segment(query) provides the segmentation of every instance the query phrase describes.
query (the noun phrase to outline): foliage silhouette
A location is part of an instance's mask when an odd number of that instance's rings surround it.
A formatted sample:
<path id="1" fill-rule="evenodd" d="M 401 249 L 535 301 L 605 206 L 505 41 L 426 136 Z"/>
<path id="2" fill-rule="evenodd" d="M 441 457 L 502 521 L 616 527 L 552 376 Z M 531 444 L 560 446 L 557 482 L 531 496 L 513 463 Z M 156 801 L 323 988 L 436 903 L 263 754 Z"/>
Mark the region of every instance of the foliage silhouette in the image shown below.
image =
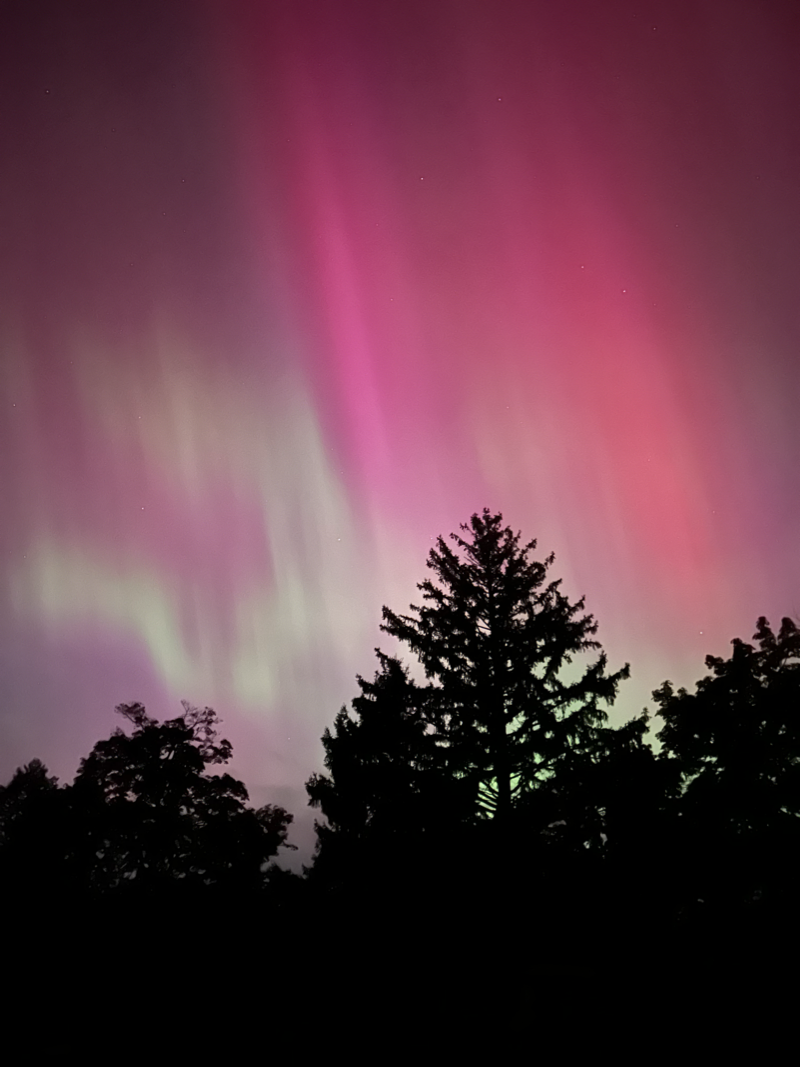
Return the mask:
<path id="1" fill-rule="evenodd" d="M 372 683 L 357 679 L 362 692 L 323 735 L 326 773 L 313 775 L 306 784 L 311 805 L 322 811 L 326 822 L 317 822 L 318 843 L 310 875 L 330 888 L 361 887 L 362 897 L 385 900 L 389 891 L 407 912 L 410 899 L 448 899 L 450 911 L 460 907 L 462 919 L 481 902 L 498 916 L 505 895 L 536 890 L 551 908 L 570 882 L 586 882 L 588 863 L 599 864 L 606 796 L 612 787 L 599 771 L 607 750 L 637 749 L 640 760 L 652 754 L 642 740 L 643 728 L 630 724 L 624 737 L 609 729 L 603 704 L 611 704 L 628 667 L 611 674 L 595 637 L 597 625 L 580 600 L 573 604 L 560 592 L 560 582 L 546 580 L 553 557 L 540 564 L 530 558 L 536 542 L 527 544 L 486 509 L 461 528 L 466 536 L 452 535 L 453 549 L 441 537 L 427 559 L 436 579 L 420 584 L 425 604 L 403 617 L 384 607 L 382 629 L 409 646 L 428 675 L 425 684 L 414 683 L 398 659 L 377 650 L 380 666 Z M 585 844 L 593 835 L 599 852 L 588 859 Z M 376 880 L 384 895 L 374 897 Z"/>
<path id="2" fill-rule="evenodd" d="M 39 895 L 48 884 L 60 880 L 67 827 L 67 809 L 64 790 L 59 788 L 57 778 L 50 775 L 41 760 L 35 759 L 17 770 L 8 785 L 0 788 L 0 883 L 5 891 L 28 897 Z"/>
<path id="3" fill-rule="evenodd" d="M 61 788 L 38 759 L 17 771 L 8 786 L 0 790 L 0 886 L 18 900 L 47 899 L 76 902 L 120 897 L 157 902 L 178 896 L 185 902 L 194 897 L 236 893 L 241 900 L 276 882 L 267 865 L 281 847 L 295 848 L 286 841 L 292 815 L 274 805 L 250 808 L 245 784 L 225 773 L 213 772 L 231 758 L 231 743 L 218 737 L 218 718 L 212 708 L 198 709 L 185 703 L 183 716 L 158 724 L 140 704 L 120 705 L 116 710 L 133 728 L 129 734 L 118 728 L 82 759 L 73 785 Z M 290 890 L 281 882 L 281 895 L 285 898 Z"/>
<path id="4" fill-rule="evenodd" d="M 325 771 L 306 782 L 310 803 L 322 813 L 314 862 L 304 880 L 269 863 L 286 843 L 292 816 L 275 805 L 252 810 L 245 785 L 221 770 L 232 756 L 213 709 L 184 706 L 183 716 L 158 724 L 139 703 L 116 708 L 128 727 L 95 744 L 71 786 L 61 786 L 38 759 L 19 769 L 0 793 L 0 884 L 12 922 L 10 957 L 38 962 L 44 952 L 81 960 L 104 976 L 96 946 L 112 946 L 133 995 L 151 980 L 155 952 L 179 960 L 188 990 L 196 970 L 235 972 L 236 944 L 274 955 L 299 987 L 323 928 L 328 956 L 346 969 L 363 1014 L 415 1013 L 417 1000 L 436 998 L 443 1019 L 469 1004 L 469 1016 L 500 1019 L 510 995 L 523 991 L 550 1020 L 604 1015 L 597 964 L 630 970 L 626 996 L 644 995 L 643 975 L 659 976 L 671 1013 L 726 1017 L 744 974 L 778 975 L 777 952 L 800 948 L 800 628 L 785 618 L 777 634 L 760 618 L 752 645 L 735 639 L 731 658 L 706 657 L 709 673 L 691 693 L 665 682 L 653 695 L 663 723 L 658 756 L 647 742 L 649 714 L 609 729 L 601 703 L 610 703 L 627 669 L 608 675 L 592 618 L 545 580 L 552 558 L 538 565 L 498 516 L 482 512 L 451 551 L 440 538 L 428 561 L 438 580 L 421 584 L 425 604 L 400 617 L 384 608 L 384 628 L 416 652 L 429 677 L 417 684 L 399 659 L 377 650 L 379 670 L 324 734 Z M 351 1024 L 333 1005 L 329 1024 Z M 225 931 L 215 930 L 214 912 L 225 914 Z M 569 662 L 589 654 L 589 666 Z"/>
<path id="5" fill-rule="evenodd" d="M 657 736 L 679 775 L 681 790 L 674 803 L 673 845 L 679 879 L 675 891 L 686 916 L 716 915 L 721 926 L 733 915 L 737 924 L 768 920 L 783 923 L 782 937 L 788 937 L 787 921 L 797 930 L 796 904 L 800 887 L 800 649 L 800 630 L 790 618 L 784 618 L 777 635 L 763 616 L 758 621 L 753 645 L 735 638 L 731 658 L 705 657 L 711 673 L 698 682 L 694 694 L 665 682 L 653 695 L 664 724 Z"/>
<path id="6" fill-rule="evenodd" d="M 326 823 L 316 823 L 319 845 L 312 870 L 316 878 L 323 877 L 333 884 L 344 878 L 382 878 L 390 868 L 395 879 L 398 860 L 406 865 L 421 862 L 421 852 L 443 847 L 445 836 L 468 821 L 472 807 L 469 782 L 443 776 L 435 738 L 428 728 L 430 690 L 414 684 L 399 661 L 378 651 L 380 666 L 372 683 L 358 677 L 361 694 L 352 701 L 353 718 L 343 707 L 335 719 L 333 735 L 327 728 L 322 738 L 327 774 L 313 774 L 306 786 L 311 805 L 325 812 Z"/>
<path id="7" fill-rule="evenodd" d="M 529 558 L 537 542 L 520 546 L 520 536 L 502 525 L 502 516 L 485 511 L 461 527 L 467 538 L 451 533 L 455 551 L 440 536 L 426 563 L 436 577 L 419 584 L 425 604 L 411 607 L 412 615 L 401 616 L 384 607 L 382 629 L 409 646 L 434 684 L 431 722 L 437 745 L 445 749 L 452 771 L 475 782 L 478 815 L 501 820 L 557 773 L 562 762 L 579 751 L 590 751 L 607 716 L 600 705 L 614 702 L 619 682 L 629 675 L 628 665 L 612 675 L 606 673 L 607 660 L 594 636 L 598 627 L 592 616 L 584 613 L 584 599 L 571 603 L 560 590 L 561 580 L 546 582 L 553 555 L 539 563 Z M 577 656 L 599 652 L 596 659 L 583 667 L 573 666 Z"/>
<path id="8" fill-rule="evenodd" d="M 130 735 L 117 728 L 108 740 L 97 742 L 89 756 L 82 760 L 71 792 L 73 815 L 82 832 L 74 843 L 70 859 L 84 884 L 100 891 L 135 883 L 137 890 L 163 891 L 174 884 L 256 888 L 262 883 L 265 865 L 286 842 L 292 816 L 279 807 L 268 805 L 256 810 L 247 806 L 248 794 L 244 784 L 227 774 L 211 774 L 208 769 L 225 763 L 231 758 L 231 743 L 218 737 L 218 719 L 212 708 L 197 709 L 184 702 L 184 715 L 160 724 L 149 718 L 141 704 L 121 705 L 115 710 L 134 727 Z"/>

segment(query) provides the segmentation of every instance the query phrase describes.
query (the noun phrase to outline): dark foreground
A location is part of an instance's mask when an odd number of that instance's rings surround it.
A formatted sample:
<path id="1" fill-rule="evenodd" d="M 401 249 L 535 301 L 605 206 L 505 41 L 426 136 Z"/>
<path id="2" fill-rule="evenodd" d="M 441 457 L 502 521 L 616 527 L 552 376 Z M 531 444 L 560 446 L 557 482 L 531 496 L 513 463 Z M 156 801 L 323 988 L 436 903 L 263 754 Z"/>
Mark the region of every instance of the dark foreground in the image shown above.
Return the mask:
<path id="1" fill-rule="evenodd" d="M 432 901 L 427 918 L 339 902 L 335 908 L 307 902 L 268 906 L 209 898 L 203 901 L 84 903 L 18 901 L 6 910 L 3 923 L 4 1021 L 8 1040 L 15 1034 L 36 1054 L 86 1054 L 253 1055 L 265 1060 L 276 1053 L 348 1052 L 361 1060 L 397 1054 L 507 1052 L 535 1059 L 609 1053 L 628 1059 L 670 1054 L 767 1053 L 779 1047 L 794 1021 L 798 991 L 796 937 L 782 924 L 695 921 L 678 930 L 658 931 L 656 922 L 630 930 L 597 922 L 579 936 L 531 917 L 512 938 L 509 916 L 495 925 Z"/>

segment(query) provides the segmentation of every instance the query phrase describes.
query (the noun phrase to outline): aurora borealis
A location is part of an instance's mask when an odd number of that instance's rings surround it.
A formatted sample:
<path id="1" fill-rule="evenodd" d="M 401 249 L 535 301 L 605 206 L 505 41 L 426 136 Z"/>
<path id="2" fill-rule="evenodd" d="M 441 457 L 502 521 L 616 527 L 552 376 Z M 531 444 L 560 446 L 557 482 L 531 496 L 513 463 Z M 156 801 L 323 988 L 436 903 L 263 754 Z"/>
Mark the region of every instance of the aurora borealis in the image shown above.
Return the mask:
<path id="1" fill-rule="evenodd" d="M 430 543 L 487 505 L 557 558 L 552 573 L 597 616 L 611 668 L 632 664 L 611 720 L 635 715 L 663 679 L 691 686 L 707 653 L 726 655 L 732 637 L 750 638 L 757 618 L 800 613 L 799 387 L 800 15 L 794 2 L 742 0 L 517 0 L 114 0 L 9 0 L 0 15 L 0 372 L 3 583 L 0 589 L 0 774 L 37 756 L 64 779 L 114 725 L 114 705 L 139 699 L 157 719 L 178 715 L 180 698 L 217 708 L 234 747 L 234 766 L 257 802 L 276 801 L 295 813 L 298 845 L 310 842 L 303 782 L 321 762 L 320 734 L 357 690 L 355 673 L 372 676 L 382 603 L 401 611 L 415 598 Z"/>

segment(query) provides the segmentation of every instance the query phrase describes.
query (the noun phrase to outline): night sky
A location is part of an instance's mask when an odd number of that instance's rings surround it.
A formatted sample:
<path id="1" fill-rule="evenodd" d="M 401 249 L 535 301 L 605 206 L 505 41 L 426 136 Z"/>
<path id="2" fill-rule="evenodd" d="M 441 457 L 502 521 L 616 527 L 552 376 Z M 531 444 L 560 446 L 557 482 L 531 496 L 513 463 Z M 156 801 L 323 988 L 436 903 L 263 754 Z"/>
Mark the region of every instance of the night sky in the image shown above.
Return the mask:
<path id="1" fill-rule="evenodd" d="M 800 270 L 800 9 L 795 0 L 113 0 L 5 0 L 0 16 L 0 781 L 36 756 L 67 782 L 94 743 L 115 727 L 114 705 L 138 699 L 158 719 L 179 715 L 181 698 L 217 709 L 254 803 L 279 802 L 296 814 L 297 866 L 313 843 L 303 782 L 322 765 L 321 732 L 375 669 L 381 605 L 402 611 L 415 600 L 432 541 L 487 505 L 556 559 L 552 574 L 597 617 L 611 669 L 632 663 L 611 721 L 636 715 L 665 677 L 690 687 L 704 672 L 705 654 L 727 655 L 732 637 L 751 638 L 758 616 L 800 615 Z"/>

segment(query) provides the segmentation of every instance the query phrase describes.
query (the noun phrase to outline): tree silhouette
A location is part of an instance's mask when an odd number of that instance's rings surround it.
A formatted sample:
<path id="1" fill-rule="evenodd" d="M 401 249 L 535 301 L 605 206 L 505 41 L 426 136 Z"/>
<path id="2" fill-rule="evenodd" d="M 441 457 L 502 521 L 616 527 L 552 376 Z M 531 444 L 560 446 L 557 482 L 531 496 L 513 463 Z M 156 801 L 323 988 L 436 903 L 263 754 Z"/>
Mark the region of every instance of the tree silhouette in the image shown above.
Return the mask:
<path id="1" fill-rule="evenodd" d="M 311 873 L 327 884 L 366 884 L 377 875 L 404 899 L 445 899 L 467 912 L 478 898 L 507 892 L 511 878 L 524 893 L 544 867 L 544 852 L 559 871 L 550 899 L 564 892 L 567 853 L 580 853 L 574 880 L 581 884 L 586 875 L 585 842 L 592 834 L 600 845 L 604 814 L 600 779 L 594 765 L 610 745 L 602 702 L 610 703 L 629 668 L 608 675 L 605 657 L 594 638 L 596 621 L 560 592 L 559 581 L 546 581 L 552 557 L 540 564 L 529 559 L 536 542 L 521 547 L 519 537 L 486 510 L 462 528 L 467 536 L 452 535 L 455 551 L 440 537 L 427 562 L 438 580 L 420 584 L 426 604 L 401 617 L 384 607 L 382 629 L 404 642 L 419 659 L 428 677 L 424 684 L 413 682 L 399 660 L 376 650 L 381 664 L 373 683 L 358 679 L 362 693 L 323 736 L 326 773 L 314 775 L 306 784 L 311 804 L 324 813 Z M 502 879 L 489 857 L 502 858 Z M 417 892 L 407 892 L 410 878 Z"/>
<path id="2" fill-rule="evenodd" d="M 358 677 L 361 694 L 352 701 L 352 713 L 343 707 L 335 719 L 333 733 L 326 729 L 322 739 L 327 774 L 313 774 L 306 786 L 311 805 L 325 813 L 326 823 L 317 822 L 318 848 L 312 874 L 334 884 L 344 879 L 381 877 L 389 867 L 396 878 L 397 862 L 421 863 L 421 850 L 430 851 L 443 834 L 468 819 L 472 806 L 468 783 L 443 776 L 435 738 L 429 729 L 431 689 L 415 685 L 399 661 L 376 650 L 381 664 L 372 683 Z"/>
<path id="3" fill-rule="evenodd" d="M 0 844 L 4 844 L 15 835 L 19 823 L 31 810 L 38 800 L 44 797 L 49 797 L 58 787 L 58 778 L 50 775 L 46 766 L 39 759 L 34 759 L 28 764 L 16 770 L 9 784 L 0 788 Z"/>
<path id="4" fill-rule="evenodd" d="M 711 673 L 699 681 L 694 694 L 665 682 L 653 695 L 664 723 L 657 737 L 680 773 L 682 791 L 675 803 L 675 819 L 682 858 L 682 897 L 692 907 L 701 899 L 708 913 L 712 906 L 741 908 L 761 901 L 761 908 L 788 907 L 800 887 L 797 857 L 800 851 L 800 630 L 790 618 L 784 618 L 777 635 L 763 616 L 758 621 L 753 645 L 735 638 L 731 658 L 705 657 Z"/>
<path id="5" fill-rule="evenodd" d="M 520 547 L 520 536 L 502 524 L 502 516 L 485 510 L 461 527 L 466 536 L 450 535 L 455 551 L 440 536 L 426 563 L 436 577 L 419 584 L 425 604 L 411 607 L 411 615 L 401 616 L 384 607 L 382 629 L 407 645 L 416 654 L 434 686 L 430 726 L 450 772 L 475 782 L 477 815 L 503 821 L 554 776 L 569 756 L 590 749 L 607 717 L 601 705 L 613 703 L 619 682 L 630 674 L 628 666 L 608 675 L 606 658 L 594 636 L 598 627 L 592 616 L 584 613 L 584 598 L 572 604 L 560 590 L 561 580 L 546 582 L 553 555 L 539 563 L 529 558 L 536 541 Z M 596 659 L 581 667 L 575 657 L 598 652 Z"/>
<path id="6" fill-rule="evenodd" d="M 61 886 L 67 811 L 65 801 L 65 790 L 59 788 L 57 777 L 51 776 L 41 760 L 35 759 L 31 763 L 17 769 L 9 784 L 0 788 L 0 880 L 7 891 L 28 896 Z"/>
<path id="7" fill-rule="evenodd" d="M 293 816 L 270 804 L 257 810 L 247 807 L 248 795 L 244 784 L 227 774 L 211 774 L 208 769 L 226 763 L 232 755 L 230 742 L 218 739 L 218 718 L 212 708 L 197 709 L 184 702 L 183 716 L 160 724 L 149 717 L 141 704 L 121 705 L 115 710 L 134 727 L 130 735 L 117 728 L 108 739 L 97 743 L 88 757 L 82 760 L 71 793 L 73 820 L 79 831 L 72 843 L 71 864 L 86 885 L 101 891 L 135 884 L 136 889 L 162 892 L 171 885 L 255 888 L 261 883 L 265 864 L 282 846 L 292 848 L 285 839 Z"/>

